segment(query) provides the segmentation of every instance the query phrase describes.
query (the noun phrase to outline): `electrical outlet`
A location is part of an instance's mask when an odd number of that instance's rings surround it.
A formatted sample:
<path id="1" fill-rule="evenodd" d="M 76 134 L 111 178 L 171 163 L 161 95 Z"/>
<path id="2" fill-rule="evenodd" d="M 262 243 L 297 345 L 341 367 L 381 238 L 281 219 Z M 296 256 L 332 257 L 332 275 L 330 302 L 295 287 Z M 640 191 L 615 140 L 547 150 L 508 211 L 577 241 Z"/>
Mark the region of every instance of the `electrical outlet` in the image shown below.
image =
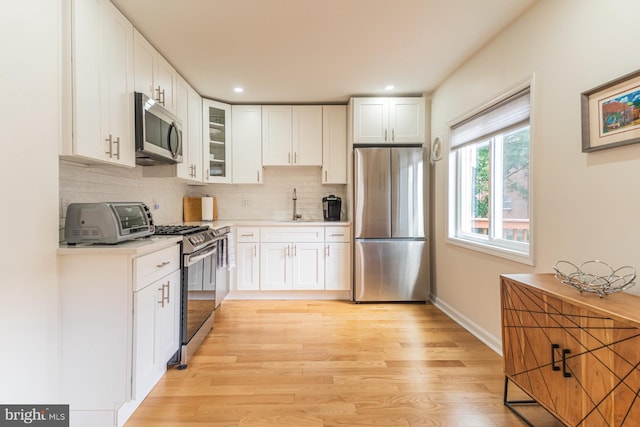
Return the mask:
<path id="1" fill-rule="evenodd" d="M 242 207 L 245 208 L 249 206 L 249 200 L 245 198 L 243 198 L 242 201 Z"/>

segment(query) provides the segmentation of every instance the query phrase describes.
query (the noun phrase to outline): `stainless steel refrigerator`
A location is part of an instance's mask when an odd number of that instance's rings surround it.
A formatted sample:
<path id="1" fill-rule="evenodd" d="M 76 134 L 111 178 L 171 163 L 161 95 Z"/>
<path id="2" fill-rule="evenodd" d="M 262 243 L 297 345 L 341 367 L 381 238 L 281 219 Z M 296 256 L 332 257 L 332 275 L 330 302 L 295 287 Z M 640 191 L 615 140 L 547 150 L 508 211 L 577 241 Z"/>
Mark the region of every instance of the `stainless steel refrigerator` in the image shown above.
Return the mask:
<path id="1" fill-rule="evenodd" d="M 425 212 L 424 153 L 421 147 L 354 148 L 354 296 L 354 302 L 376 302 L 427 301 L 429 294 L 429 266 L 428 245 L 425 236 Z"/>

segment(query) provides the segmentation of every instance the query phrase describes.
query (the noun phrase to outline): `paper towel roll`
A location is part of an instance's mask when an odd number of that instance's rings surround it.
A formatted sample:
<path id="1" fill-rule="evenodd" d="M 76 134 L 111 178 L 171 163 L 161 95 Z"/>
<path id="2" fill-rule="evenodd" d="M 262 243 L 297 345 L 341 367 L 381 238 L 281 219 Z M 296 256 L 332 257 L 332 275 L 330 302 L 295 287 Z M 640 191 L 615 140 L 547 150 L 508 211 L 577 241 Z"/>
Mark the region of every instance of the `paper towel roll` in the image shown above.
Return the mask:
<path id="1" fill-rule="evenodd" d="M 202 197 L 202 220 L 205 221 L 212 221 L 214 220 L 213 197 Z"/>

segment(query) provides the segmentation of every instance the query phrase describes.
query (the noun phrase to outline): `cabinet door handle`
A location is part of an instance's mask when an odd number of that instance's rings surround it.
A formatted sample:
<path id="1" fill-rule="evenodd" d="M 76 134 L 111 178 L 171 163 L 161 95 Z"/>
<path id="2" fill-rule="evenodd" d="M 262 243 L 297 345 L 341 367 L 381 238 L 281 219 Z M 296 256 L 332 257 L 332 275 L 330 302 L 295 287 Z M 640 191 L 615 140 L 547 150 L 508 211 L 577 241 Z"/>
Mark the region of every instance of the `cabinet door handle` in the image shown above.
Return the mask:
<path id="1" fill-rule="evenodd" d="M 257 182 L 260 182 L 260 172 L 258 169 L 257 174 Z"/>
<path id="2" fill-rule="evenodd" d="M 117 137 L 115 141 L 113 143 L 117 145 L 116 158 L 116 159 L 120 160 L 120 137 Z"/>
<path id="3" fill-rule="evenodd" d="M 563 376 L 566 377 L 570 377 L 572 376 L 570 372 L 567 372 L 566 367 L 566 358 L 567 354 L 570 354 L 570 350 L 568 349 L 563 349 L 562 352 L 562 366 Z"/>
<path id="4" fill-rule="evenodd" d="M 294 164 L 297 164 L 297 152 L 294 152 Z"/>
<path id="5" fill-rule="evenodd" d="M 165 106 L 165 91 L 164 88 L 161 92 L 161 99 L 163 99 L 159 102 L 163 105 L 161 106 Z"/>
<path id="6" fill-rule="evenodd" d="M 165 285 L 163 285 L 163 295 L 164 293 L 164 287 L 166 286 L 167 291 L 166 296 L 166 300 L 167 304 L 170 304 L 170 282 L 166 282 L 168 283 Z"/>
<path id="7" fill-rule="evenodd" d="M 290 245 L 287 245 L 286 250 L 286 256 L 287 258 L 290 257 Z"/>
<path id="8" fill-rule="evenodd" d="M 105 153 L 109 155 L 109 158 L 113 158 L 113 143 L 112 136 L 113 135 L 109 134 L 109 137 L 104 140 L 109 143 L 109 150 Z"/>
<path id="9" fill-rule="evenodd" d="M 157 94 L 156 101 L 159 103 L 161 103 L 160 98 L 161 91 L 161 87 L 160 85 L 153 91 L 157 91 L 158 96 Z"/>
<path id="10" fill-rule="evenodd" d="M 387 139 L 387 129 L 385 129 L 384 136 L 384 140 L 386 143 Z"/>
<path id="11" fill-rule="evenodd" d="M 552 369 L 553 371 L 557 371 L 560 370 L 560 367 L 556 365 L 555 354 L 555 350 L 560 348 L 560 345 L 558 344 L 551 344 L 551 359 Z"/>
<path id="12" fill-rule="evenodd" d="M 325 169 L 325 182 L 329 181 L 328 180 L 328 173 Z"/>
<path id="13" fill-rule="evenodd" d="M 160 307 L 164 307 L 165 297 L 165 293 L 164 289 L 165 289 L 164 285 L 163 285 L 157 290 L 161 292 L 161 297 L 159 301 L 157 302 L 162 306 Z"/>
<path id="14" fill-rule="evenodd" d="M 297 257 L 297 245 L 293 245 L 293 256 L 296 257 Z"/>
<path id="15" fill-rule="evenodd" d="M 257 245 L 254 245 L 253 250 L 253 257 L 256 258 L 257 254 Z"/>
<path id="16" fill-rule="evenodd" d="M 394 142 L 395 142 L 395 129 L 392 129 L 391 135 L 392 133 L 391 141 Z"/>
<path id="17" fill-rule="evenodd" d="M 329 257 L 330 257 L 330 245 L 327 245 L 326 248 L 326 256 Z"/>
<path id="18" fill-rule="evenodd" d="M 288 164 L 291 164 L 291 152 L 288 152 Z"/>

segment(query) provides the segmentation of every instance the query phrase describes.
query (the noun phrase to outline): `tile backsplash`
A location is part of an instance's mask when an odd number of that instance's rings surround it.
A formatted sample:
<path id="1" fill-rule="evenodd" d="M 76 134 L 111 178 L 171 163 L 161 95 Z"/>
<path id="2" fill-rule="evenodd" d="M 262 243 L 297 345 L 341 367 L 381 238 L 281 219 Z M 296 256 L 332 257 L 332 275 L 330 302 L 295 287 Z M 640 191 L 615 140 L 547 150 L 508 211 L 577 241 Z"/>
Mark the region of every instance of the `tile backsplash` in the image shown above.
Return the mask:
<path id="1" fill-rule="evenodd" d="M 342 198 L 343 220 L 346 210 L 346 185 L 340 184 L 321 184 L 321 167 L 267 167 L 263 169 L 264 183 L 255 185 L 213 184 L 205 186 L 189 186 L 187 195 L 192 197 L 203 196 L 215 196 L 217 201 L 219 219 L 241 219 L 286 220 L 291 219 L 293 211 L 293 188 L 297 190 L 297 210 L 304 220 L 322 220 L 323 216 L 322 207 L 322 197 L 333 194 Z"/>
<path id="2" fill-rule="evenodd" d="M 264 169 L 264 184 L 249 185 L 225 184 L 189 185 L 176 179 L 142 177 L 142 166 L 132 168 L 104 165 L 83 165 L 61 160 L 59 169 L 60 201 L 60 227 L 62 236 L 67 204 L 75 202 L 127 201 L 143 202 L 150 206 L 156 224 L 168 224 L 182 221 L 182 198 L 209 195 L 217 198 L 219 219 L 245 219 L 286 220 L 291 218 L 293 206 L 293 188 L 297 189 L 297 211 L 307 220 L 322 220 L 322 197 L 333 193 L 343 199 L 342 211 L 346 213 L 346 185 L 321 185 L 321 169 L 317 167 L 269 167 Z"/>

